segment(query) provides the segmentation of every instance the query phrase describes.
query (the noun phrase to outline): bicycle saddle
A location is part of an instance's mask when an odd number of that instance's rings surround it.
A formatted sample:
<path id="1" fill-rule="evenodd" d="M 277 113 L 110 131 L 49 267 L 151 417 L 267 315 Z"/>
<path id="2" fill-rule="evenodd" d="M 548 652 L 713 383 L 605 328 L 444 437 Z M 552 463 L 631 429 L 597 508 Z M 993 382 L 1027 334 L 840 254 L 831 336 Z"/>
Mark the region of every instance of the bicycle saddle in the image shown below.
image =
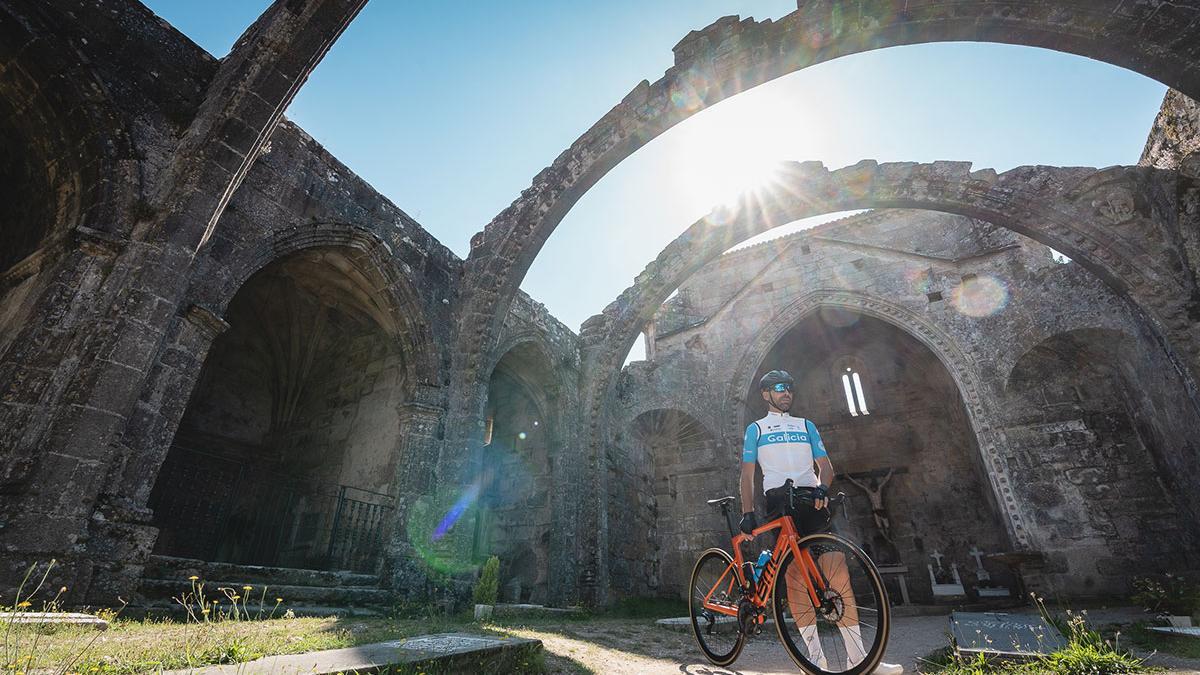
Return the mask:
<path id="1" fill-rule="evenodd" d="M 721 498 L 709 500 L 708 499 L 706 503 L 710 505 L 724 505 L 731 502 L 735 501 L 735 497 L 731 496 L 727 496 Z"/>

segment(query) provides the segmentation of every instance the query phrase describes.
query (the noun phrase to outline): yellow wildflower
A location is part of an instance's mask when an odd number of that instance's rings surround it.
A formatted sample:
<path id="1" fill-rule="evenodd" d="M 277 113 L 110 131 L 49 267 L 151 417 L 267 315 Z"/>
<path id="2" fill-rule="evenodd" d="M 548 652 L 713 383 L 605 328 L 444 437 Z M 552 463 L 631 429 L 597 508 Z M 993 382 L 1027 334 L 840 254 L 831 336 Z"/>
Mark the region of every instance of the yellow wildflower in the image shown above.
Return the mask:
<path id="1" fill-rule="evenodd" d="M 276 597 L 278 598 L 275 598 L 276 603 L 280 603 L 284 600 L 280 597 Z"/>
<path id="2" fill-rule="evenodd" d="M 28 601 L 22 601 L 17 604 L 17 607 L 21 608 L 30 607 L 32 603 Z"/>
<path id="3" fill-rule="evenodd" d="M 248 585 L 244 585 L 242 588 L 244 589 L 242 590 L 248 591 L 252 590 L 252 586 Z"/>
<path id="4" fill-rule="evenodd" d="M 194 581 L 198 580 L 200 578 L 198 577 L 199 576 L 193 575 L 189 577 L 189 580 Z"/>

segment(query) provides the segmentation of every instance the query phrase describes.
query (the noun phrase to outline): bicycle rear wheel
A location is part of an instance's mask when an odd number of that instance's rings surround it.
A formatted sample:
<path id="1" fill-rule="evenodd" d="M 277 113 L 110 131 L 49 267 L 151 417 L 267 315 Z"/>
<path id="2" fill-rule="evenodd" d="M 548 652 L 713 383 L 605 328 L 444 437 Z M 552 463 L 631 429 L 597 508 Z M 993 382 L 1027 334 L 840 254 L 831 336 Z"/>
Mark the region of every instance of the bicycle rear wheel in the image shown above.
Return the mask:
<path id="1" fill-rule="evenodd" d="M 855 544 L 834 535 L 816 533 L 798 541 L 799 559 L 789 551 L 783 556 L 772 594 L 773 614 L 780 640 L 800 668 L 818 675 L 861 675 L 871 672 L 881 660 L 887 643 L 890 626 L 889 602 L 880 575 L 872 562 Z M 816 605 L 807 579 L 819 577 Z"/>
<path id="2" fill-rule="evenodd" d="M 689 588 L 689 612 L 694 635 L 700 648 L 708 660 L 717 666 L 725 666 L 735 661 L 744 645 L 745 636 L 740 630 L 736 614 L 742 594 L 732 557 L 722 549 L 715 548 L 704 551 L 694 567 Z M 733 615 L 722 613 L 718 609 L 731 610 Z"/>

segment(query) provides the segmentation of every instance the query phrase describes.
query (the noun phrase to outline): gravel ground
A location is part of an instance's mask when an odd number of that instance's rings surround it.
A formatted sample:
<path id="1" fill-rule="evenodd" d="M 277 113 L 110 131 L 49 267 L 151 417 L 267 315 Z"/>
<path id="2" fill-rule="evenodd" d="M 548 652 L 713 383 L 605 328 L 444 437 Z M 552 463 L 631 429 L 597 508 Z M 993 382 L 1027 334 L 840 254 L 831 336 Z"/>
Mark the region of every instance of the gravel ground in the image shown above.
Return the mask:
<path id="1" fill-rule="evenodd" d="M 521 636 L 542 639 L 547 653 L 547 664 L 554 673 L 589 672 L 623 674 L 673 674 L 714 675 L 738 673 L 748 675 L 800 672 L 779 643 L 773 630 L 765 631 L 748 643 L 738 660 L 729 668 L 716 668 L 702 658 L 691 634 L 662 628 L 647 619 L 598 619 L 593 621 L 567 622 L 551 627 L 540 626 L 511 630 Z M 894 621 L 885 661 L 904 664 L 907 673 L 919 673 L 919 659 L 947 643 L 948 619 L 944 616 L 897 617 Z M 1148 664 L 1160 667 L 1163 675 L 1200 675 L 1200 662 L 1163 655 L 1152 655 Z M 1134 610 L 1089 610 L 1089 620 L 1095 625 L 1133 621 L 1143 617 Z"/>

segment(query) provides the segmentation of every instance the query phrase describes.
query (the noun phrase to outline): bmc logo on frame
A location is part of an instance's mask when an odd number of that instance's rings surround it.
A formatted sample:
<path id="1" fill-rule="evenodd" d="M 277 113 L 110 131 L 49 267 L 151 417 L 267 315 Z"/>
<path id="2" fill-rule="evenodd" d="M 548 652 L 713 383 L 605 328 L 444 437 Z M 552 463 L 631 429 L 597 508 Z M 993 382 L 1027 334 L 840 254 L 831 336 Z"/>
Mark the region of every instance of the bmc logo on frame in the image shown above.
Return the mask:
<path id="1" fill-rule="evenodd" d="M 798 442 L 809 443 L 809 438 L 807 434 L 802 432 L 794 432 L 785 431 L 770 433 L 764 436 L 764 442 L 769 443 Z"/>

